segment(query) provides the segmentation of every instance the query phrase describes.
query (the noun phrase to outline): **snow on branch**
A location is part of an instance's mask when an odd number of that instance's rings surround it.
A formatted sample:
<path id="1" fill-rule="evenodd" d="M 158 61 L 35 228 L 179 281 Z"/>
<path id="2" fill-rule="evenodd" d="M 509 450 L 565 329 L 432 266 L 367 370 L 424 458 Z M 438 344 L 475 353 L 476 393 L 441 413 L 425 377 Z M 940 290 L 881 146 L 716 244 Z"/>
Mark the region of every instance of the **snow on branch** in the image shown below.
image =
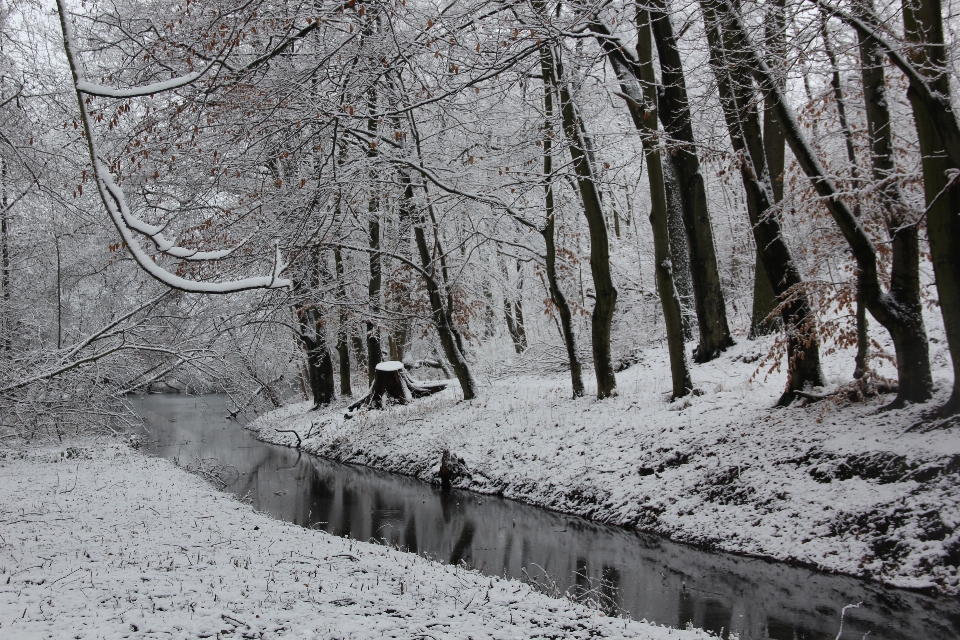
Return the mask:
<path id="1" fill-rule="evenodd" d="M 116 89 L 80 79 L 76 84 L 76 88 L 83 93 L 100 97 L 123 98 L 143 97 L 188 85 L 201 77 L 202 73 L 194 72 L 184 76 L 129 89 Z"/>
<path id="2" fill-rule="evenodd" d="M 221 294 L 254 289 L 289 288 L 292 282 L 280 276 L 287 266 L 282 260 L 278 243 L 271 275 L 220 282 L 196 281 L 177 276 L 155 262 L 139 243 L 136 233 L 149 237 L 161 254 L 189 261 L 209 261 L 223 259 L 244 244 L 246 240 L 232 248 L 216 251 L 201 251 L 181 247 L 163 235 L 163 228 L 148 223 L 135 216 L 130 210 L 123 191 L 114 180 L 108 169 L 100 160 L 92 123 L 84 99 L 85 94 L 124 98 L 155 93 L 183 86 L 196 79 L 201 74 L 194 74 L 132 90 L 115 90 L 85 82 L 70 30 L 64 0 L 57 0 L 65 52 L 72 74 L 82 123 L 95 179 L 102 202 L 131 254 L 141 268 L 151 276 L 171 288 L 187 292 Z"/>

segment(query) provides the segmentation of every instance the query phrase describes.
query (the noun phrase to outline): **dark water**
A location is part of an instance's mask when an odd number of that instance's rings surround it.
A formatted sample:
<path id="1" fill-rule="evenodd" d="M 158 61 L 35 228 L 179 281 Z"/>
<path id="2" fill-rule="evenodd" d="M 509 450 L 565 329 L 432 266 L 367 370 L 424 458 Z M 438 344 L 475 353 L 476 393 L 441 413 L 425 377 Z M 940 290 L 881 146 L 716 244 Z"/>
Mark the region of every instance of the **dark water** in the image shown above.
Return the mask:
<path id="1" fill-rule="evenodd" d="M 448 493 L 414 479 L 324 460 L 287 448 L 261 443 L 237 422 L 226 420 L 225 399 L 215 396 L 196 398 L 167 395 L 136 399 L 135 406 L 146 419 L 145 449 L 165 458 L 178 458 L 180 465 L 196 465 L 198 459 L 216 459 L 229 466 L 224 477 L 229 491 L 250 498 L 254 507 L 275 517 L 342 536 L 384 542 L 449 563 L 463 562 L 485 573 L 536 581 L 581 600 L 591 599 L 607 612 L 681 628 L 689 624 L 727 636 L 734 631 L 743 640 L 832 640 L 837 637 L 843 605 L 864 603 L 845 613 L 842 639 L 909 640 L 960 638 L 960 601 L 929 597 L 775 563 L 700 550 L 649 535 L 638 534 L 498 498 L 454 490 Z"/>

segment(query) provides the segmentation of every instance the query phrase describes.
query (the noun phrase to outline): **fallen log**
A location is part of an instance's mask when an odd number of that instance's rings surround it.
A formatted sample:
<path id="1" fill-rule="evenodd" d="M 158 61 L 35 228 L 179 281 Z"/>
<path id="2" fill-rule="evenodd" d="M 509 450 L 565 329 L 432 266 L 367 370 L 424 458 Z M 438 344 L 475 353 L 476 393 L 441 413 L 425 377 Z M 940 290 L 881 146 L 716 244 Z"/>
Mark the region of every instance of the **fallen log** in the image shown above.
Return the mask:
<path id="1" fill-rule="evenodd" d="M 367 394 L 348 407 L 346 417 L 352 417 L 354 411 L 362 407 L 376 409 L 384 409 L 387 403 L 387 397 L 400 404 L 409 404 L 412 400 L 434 394 L 446 388 L 451 380 L 429 381 L 418 381 L 411 377 L 405 368 L 403 363 L 398 361 L 387 361 L 379 363 L 376 367 L 374 380 Z"/>

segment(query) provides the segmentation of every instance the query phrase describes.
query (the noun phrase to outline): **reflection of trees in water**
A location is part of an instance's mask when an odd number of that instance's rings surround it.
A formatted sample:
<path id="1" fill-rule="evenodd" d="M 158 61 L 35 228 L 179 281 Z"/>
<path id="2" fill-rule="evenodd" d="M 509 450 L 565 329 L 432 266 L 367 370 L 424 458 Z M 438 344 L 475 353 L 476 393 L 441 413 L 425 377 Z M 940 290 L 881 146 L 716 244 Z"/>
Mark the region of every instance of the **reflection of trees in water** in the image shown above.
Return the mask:
<path id="1" fill-rule="evenodd" d="M 402 499 L 386 494 L 378 487 L 373 490 L 371 518 L 372 540 L 389 545 L 401 545 L 401 526 L 405 521 L 406 503 Z"/>
<path id="2" fill-rule="evenodd" d="M 601 609 L 608 615 L 615 616 L 622 614 L 622 603 L 620 599 L 620 593 L 621 573 L 619 569 L 604 564 L 601 574 L 601 581 L 599 587 Z"/>
<path id="3" fill-rule="evenodd" d="M 716 634 L 724 638 L 728 637 L 733 620 L 733 609 L 727 604 L 715 598 L 699 598 L 684 587 L 679 595 L 678 612 L 678 627 L 683 628 L 689 624 Z M 798 636 L 797 640 L 806 639 L 806 636 Z"/>
<path id="4" fill-rule="evenodd" d="M 332 526 L 330 530 L 336 535 L 346 537 L 352 535 L 354 509 L 357 505 L 357 498 L 352 488 L 341 487 L 341 511 L 339 521 Z M 353 537 L 360 539 L 357 535 Z"/>
<path id="5" fill-rule="evenodd" d="M 332 527 L 333 512 L 336 496 L 331 479 L 308 469 L 305 473 L 309 479 L 307 485 L 307 495 L 310 503 L 309 516 L 311 526 L 317 525 L 324 530 L 330 531 Z"/>
<path id="6" fill-rule="evenodd" d="M 685 589 L 679 593 L 678 613 L 678 617 L 676 626 L 681 629 L 686 627 L 688 623 L 694 625 L 695 617 L 695 601 L 691 593 Z"/>
<path id="7" fill-rule="evenodd" d="M 802 626 L 780 620 L 774 617 L 768 617 L 767 622 L 767 635 L 770 640 L 831 640 L 833 636 L 825 632 L 819 632 L 807 629 Z"/>
<path id="8" fill-rule="evenodd" d="M 475 526 L 472 520 L 466 520 L 459 536 L 455 544 L 448 563 L 454 565 L 471 556 L 471 547 L 475 532 Z"/>
<path id="9" fill-rule="evenodd" d="M 591 590 L 590 579 L 588 574 L 587 561 L 584 557 L 578 557 L 576 561 L 576 567 L 574 575 L 575 582 L 572 594 L 575 600 L 580 601 L 585 600 Z"/>
<path id="10" fill-rule="evenodd" d="M 510 575 L 513 573 L 510 569 L 510 561 L 513 549 L 514 537 L 512 533 L 508 533 L 504 547 L 501 572 L 504 575 Z"/>
<path id="11" fill-rule="evenodd" d="M 413 553 L 417 553 L 419 552 L 417 539 L 415 515 L 411 514 L 406 523 L 403 544 L 407 550 Z"/>
<path id="12" fill-rule="evenodd" d="M 621 590 L 622 574 L 618 568 L 606 564 L 602 564 L 599 580 L 594 579 L 591 575 L 587 559 L 581 556 L 576 559 L 572 585 L 567 591 L 567 595 L 575 601 L 597 607 L 606 614 L 612 616 L 618 616 L 624 614 Z"/>
<path id="13" fill-rule="evenodd" d="M 446 524 L 449 524 L 459 503 L 456 497 L 452 493 L 445 491 L 440 493 L 439 498 L 443 519 Z"/>
<path id="14" fill-rule="evenodd" d="M 704 613 L 702 627 L 706 630 L 711 631 L 725 638 L 731 629 L 732 615 L 732 609 L 720 601 L 712 599 L 706 599 L 703 604 Z"/>

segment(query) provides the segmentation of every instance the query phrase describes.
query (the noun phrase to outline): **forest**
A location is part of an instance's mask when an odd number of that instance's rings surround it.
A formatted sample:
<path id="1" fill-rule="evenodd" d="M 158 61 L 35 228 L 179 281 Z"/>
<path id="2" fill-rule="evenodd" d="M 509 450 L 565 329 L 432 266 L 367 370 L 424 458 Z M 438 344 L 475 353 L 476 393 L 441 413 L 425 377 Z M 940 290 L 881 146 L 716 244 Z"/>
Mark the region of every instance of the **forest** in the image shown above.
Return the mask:
<path id="1" fill-rule="evenodd" d="M 77 441 L 112 448 L 141 425 L 136 399 L 152 393 L 224 396 L 229 419 L 248 421 L 261 439 L 334 459 L 500 496 L 712 548 L 793 562 L 889 584 L 955 595 L 960 587 L 960 452 L 953 436 L 960 409 L 960 123 L 957 7 L 949 0 L 607 0 L 128 0 L 0 0 L 0 461 Z M 392 408 L 374 385 L 379 367 L 406 380 Z M 771 503 L 800 513 L 790 545 L 775 541 L 783 516 Z M 837 496 L 837 516 L 817 516 L 849 481 L 874 488 Z M 729 536 L 749 518 L 751 534 Z M 223 467 L 192 470 L 221 478 Z M 675 503 L 692 491 L 699 503 Z"/>

